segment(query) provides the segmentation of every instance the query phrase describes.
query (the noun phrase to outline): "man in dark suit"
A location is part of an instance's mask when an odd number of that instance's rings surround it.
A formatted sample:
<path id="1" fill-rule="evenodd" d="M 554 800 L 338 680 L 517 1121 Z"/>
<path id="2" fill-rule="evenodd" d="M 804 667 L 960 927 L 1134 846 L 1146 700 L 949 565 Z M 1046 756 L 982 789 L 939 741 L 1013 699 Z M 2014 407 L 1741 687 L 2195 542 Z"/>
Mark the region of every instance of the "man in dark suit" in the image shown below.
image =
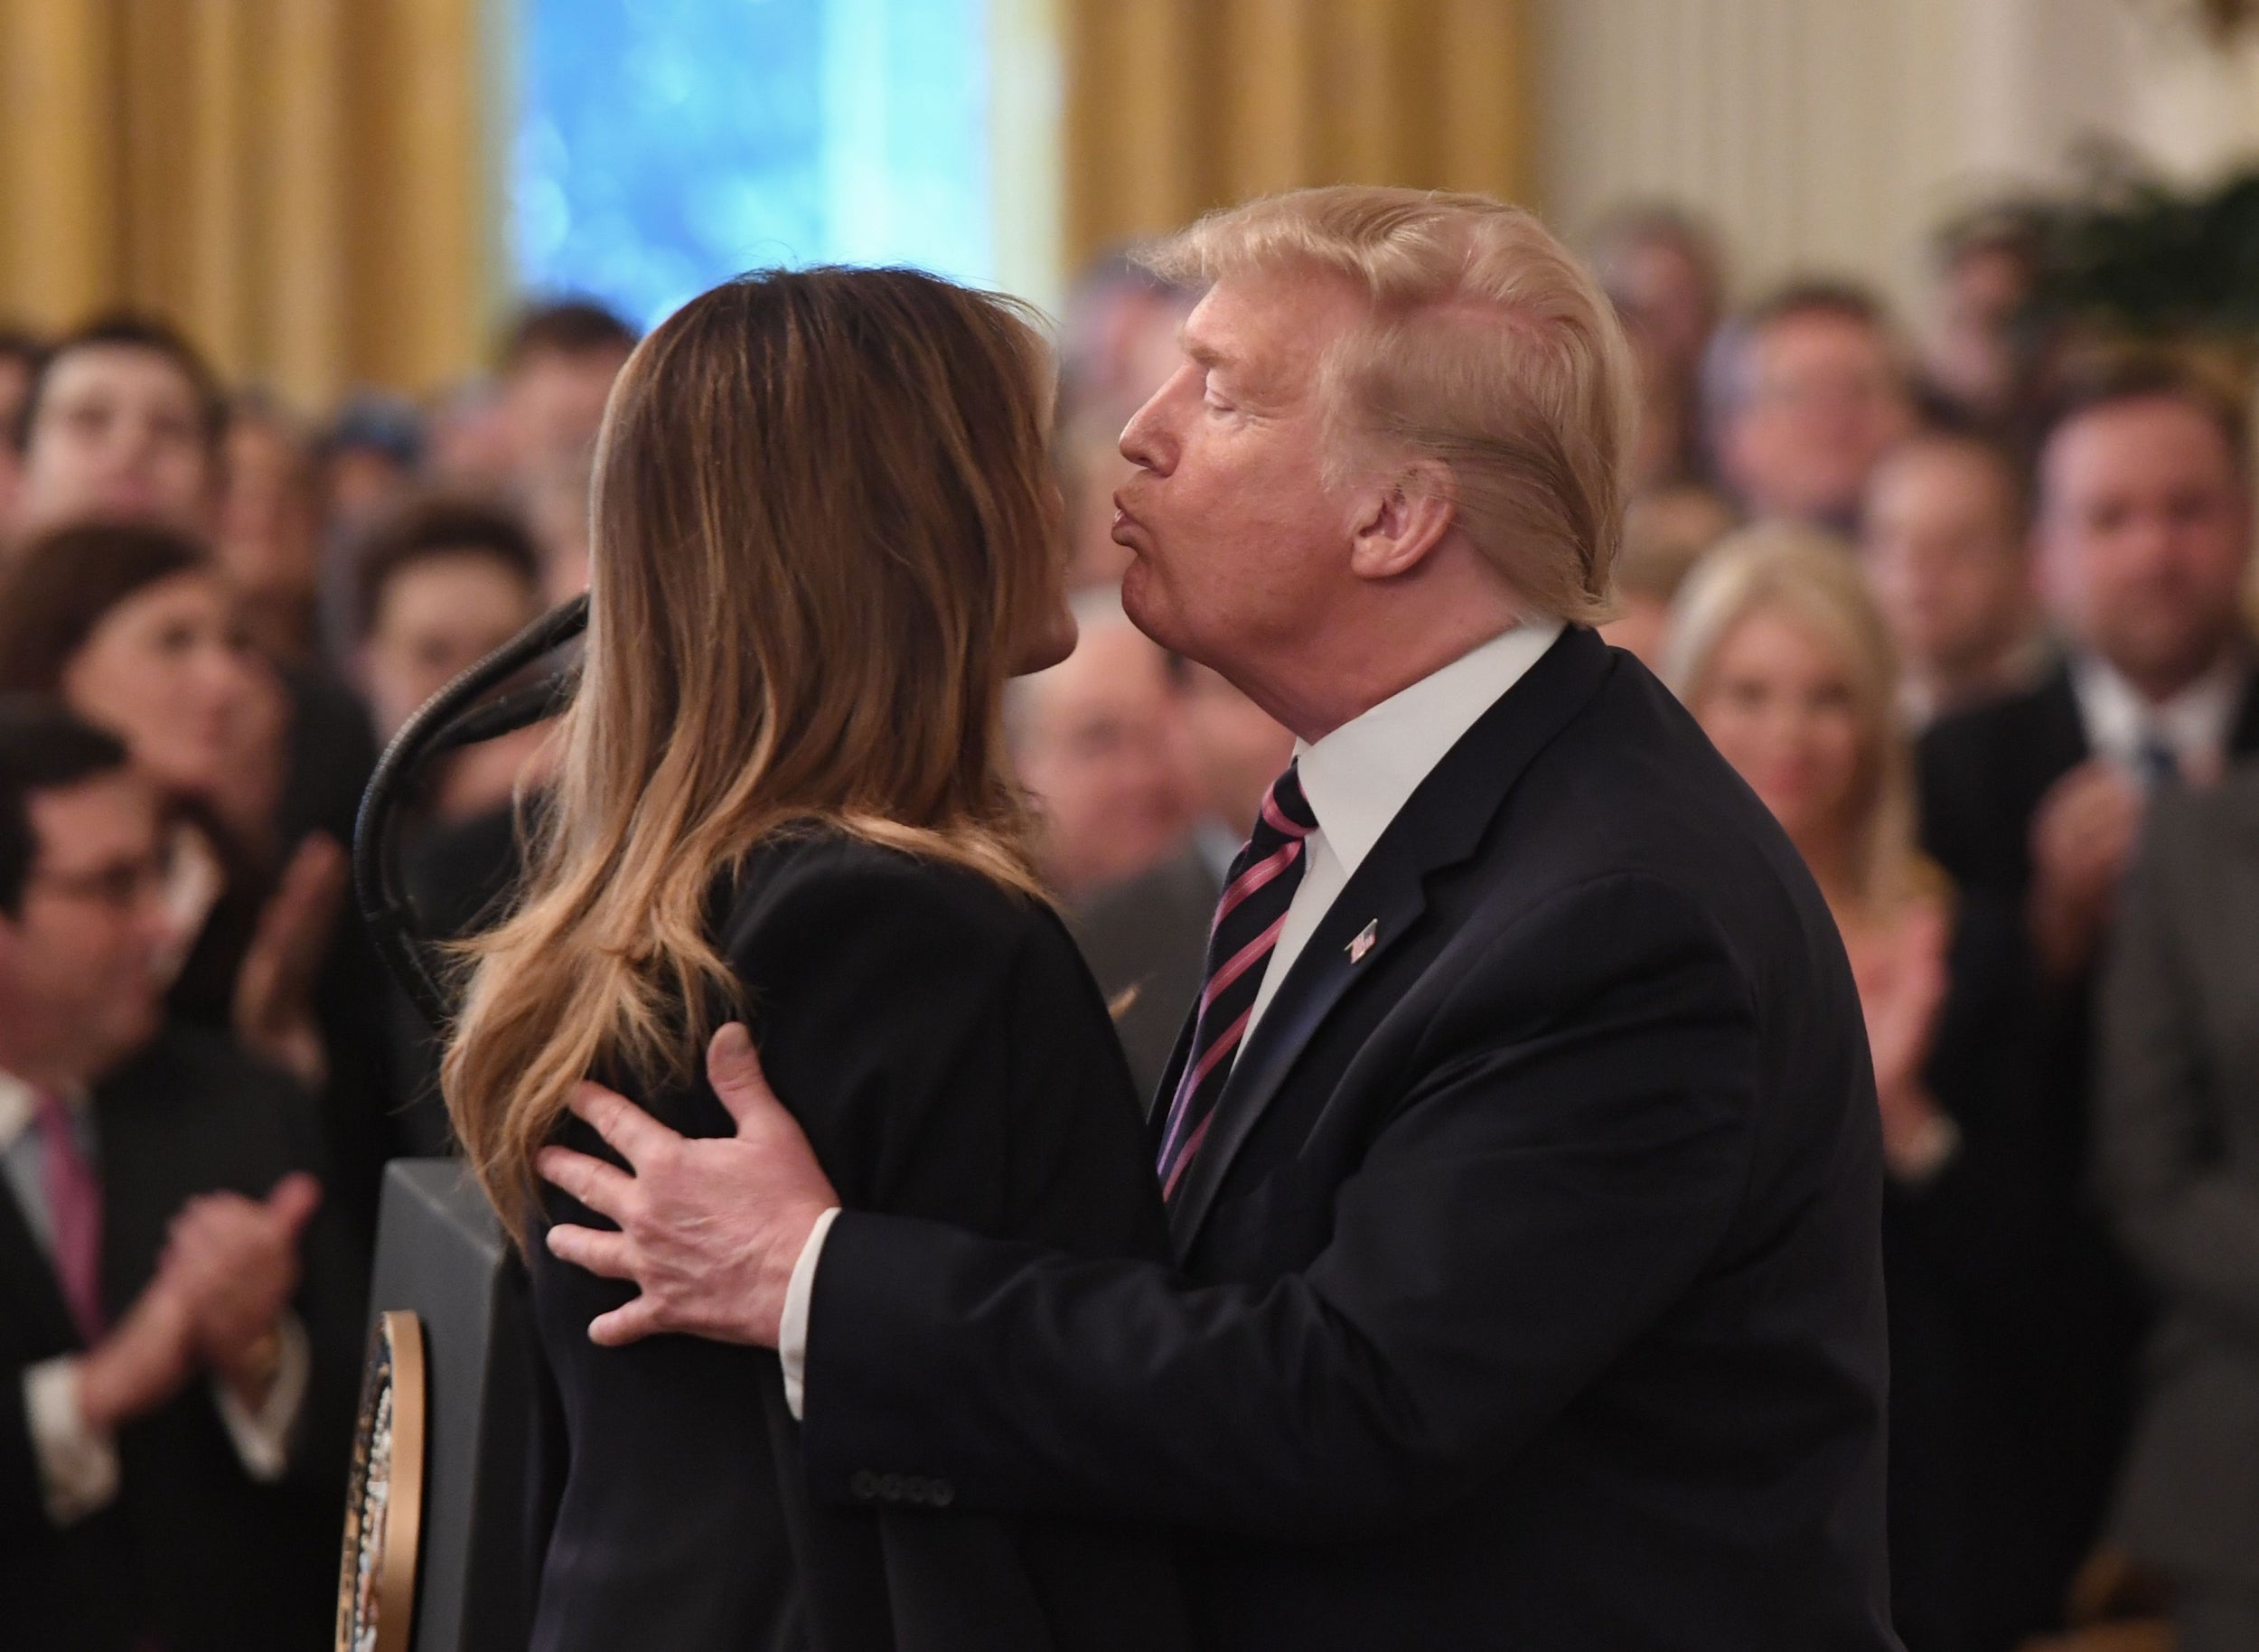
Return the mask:
<path id="1" fill-rule="evenodd" d="M 2259 697 L 2240 606 L 2251 533 L 2245 422 L 2237 405 L 2173 359 L 2146 353 L 2097 360 L 2068 376 L 2044 436 L 2035 529 L 2042 590 L 2067 656 L 2036 688 L 1937 722 L 1920 744 L 1923 844 L 1955 883 L 1958 920 L 1936 1059 L 1940 1083 L 1982 1110 L 1964 1129 L 2006 1128 L 1991 1158 L 2020 1182 L 1977 1203 L 1958 1199 L 1950 1159 L 1908 1205 L 1935 1228 L 1932 1248 L 1967 1258 L 2014 1250 L 2023 1323 L 1985 1358 L 1992 1385 L 2020 1396 L 2008 1428 L 2022 1431 L 2032 1479 L 2034 1566 L 1989 1584 L 2011 1618 L 2056 1615 L 2073 1572 L 2097 1537 L 2124 1445 L 2142 1310 L 2130 1272 L 2095 1206 L 2090 1136 L 2093 976 L 2151 795 L 2159 789 L 2208 784 L 2230 755 L 2259 751 Z"/>
<path id="2" fill-rule="evenodd" d="M 2253 983 L 2259 979 L 2259 765 L 2245 764 L 2216 789 L 2160 798 L 2103 969 L 2096 1102 L 2101 1179 L 2125 1242 L 2162 1299 L 2140 1424 L 2129 1452 L 2112 1530 L 2135 1557 L 2172 1579 L 2176 1652 L 2241 1652 L 2259 1641 L 2259 1043 L 2250 1037 Z"/>
<path id="3" fill-rule="evenodd" d="M 1179 1027 L 1201 990 L 1211 918 L 1230 866 L 1271 782 L 1291 756 L 1292 736 L 1214 670 L 1172 654 L 1169 663 L 1185 769 L 1198 813 L 1186 844 L 1176 856 L 1143 874 L 1093 894 L 1069 915 L 1070 925 L 1104 997 L 1117 1007 L 1114 1024 L 1141 1094 L 1150 1097 L 1158 1087 L 1174 1052 Z"/>
<path id="4" fill-rule="evenodd" d="M 113 740 L 56 710 L 17 703 L 0 712 L 0 1646 L 26 1652 L 293 1648 L 318 1643 L 329 1617 L 358 1325 L 357 1270 L 339 1218 L 318 1211 L 319 1122 L 308 1098 L 215 1035 L 160 1025 L 156 959 L 166 929 L 157 798 Z"/>
<path id="5" fill-rule="evenodd" d="M 780 1346 L 813 1495 L 853 1505 L 1067 1511 L 1162 1519 L 1178 1527 L 1204 1640 L 1214 1647 L 1887 1649 L 1879 1122 L 1858 999 L 1828 911 L 1787 840 L 1653 678 L 1591 634 L 1617 532 L 1630 363 L 1603 296 L 1534 219 L 1479 198 L 1355 188 L 1285 195 L 1202 223 L 1160 257 L 1208 291 L 1185 330 L 1188 360 L 1130 425 L 1116 535 L 1135 553 L 1124 598 L 1156 639 L 1217 668 L 1300 737 L 1220 901 L 1205 987 L 1154 1120 L 1177 1265 L 1087 1263 L 931 1225 L 843 1211 L 738 1038 L 725 1033 L 708 1067 L 741 1122 L 735 1139 L 670 1142 L 618 1096 L 585 1089 L 576 1110 L 636 1150 L 634 1179 L 555 1149 L 541 1169 L 623 1228 L 551 1230 L 556 1253 L 642 1288 L 591 1329 L 607 1343 L 669 1329 Z"/>

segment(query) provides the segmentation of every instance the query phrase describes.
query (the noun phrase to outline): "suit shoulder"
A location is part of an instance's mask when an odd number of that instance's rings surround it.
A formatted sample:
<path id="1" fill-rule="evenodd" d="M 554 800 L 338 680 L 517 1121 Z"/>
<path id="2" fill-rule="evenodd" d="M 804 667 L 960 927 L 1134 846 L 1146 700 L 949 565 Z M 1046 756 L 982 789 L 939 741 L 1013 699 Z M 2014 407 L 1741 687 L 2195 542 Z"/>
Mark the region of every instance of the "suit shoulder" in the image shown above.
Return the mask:
<path id="1" fill-rule="evenodd" d="M 2021 751 L 2067 717 L 2076 718 L 2076 701 L 2070 699 L 2067 680 L 2058 673 L 2034 686 L 1942 716 L 1922 733 L 1918 744 L 1924 765 L 1988 762 L 2001 751 Z"/>
<path id="2" fill-rule="evenodd" d="M 152 1040 L 101 1081 L 100 1088 L 124 1096 L 160 1091 L 194 1098 L 201 1104 L 216 1104 L 236 1109 L 280 1112 L 304 1103 L 304 1092 L 293 1077 L 245 1049 L 227 1033 L 171 1017 Z"/>

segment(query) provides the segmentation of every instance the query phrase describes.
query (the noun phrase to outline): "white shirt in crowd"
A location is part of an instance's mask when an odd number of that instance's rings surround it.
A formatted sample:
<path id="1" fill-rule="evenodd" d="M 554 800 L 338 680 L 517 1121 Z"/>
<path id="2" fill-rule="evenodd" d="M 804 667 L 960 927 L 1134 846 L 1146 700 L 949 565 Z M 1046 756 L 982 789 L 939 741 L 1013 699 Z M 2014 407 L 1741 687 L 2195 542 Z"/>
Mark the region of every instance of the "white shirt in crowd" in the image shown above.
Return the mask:
<path id="1" fill-rule="evenodd" d="M 2209 671 L 2165 702 L 2151 704 L 2104 659 L 2082 653 L 2072 664 L 2072 682 L 2086 738 L 2092 750 L 2137 780 L 2147 779 L 2146 749 L 2155 746 L 2171 754 L 2183 779 L 2201 782 L 2215 773 L 2227 750 L 2246 684 L 2247 662 L 2241 650 L 2231 650 Z"/>
<path id="2" fill-rule="evenodd" d="M 120 1468 L 113 1439 L 89 1427 L 79 1401 L 80 1354 L 34 1363 L 22 1373 L 23 1396 L 47 1513 L 57 1525 L 70 1525 L 99 1510 L 116 1498 Z M 216 1376 L 211 1382 L 217 1408 L 246 1474 L 258 1482 L 279 1481 L 288 1466 L 288 1441 L 305 1398 L 311 1353 L 305 1330 L 295 1315 L 286 1312 L 279 1325 L 280 1361 L 265 1401 L 257 1410 L 245 1405 L 230 1387 Z M 53 1228 L 46 1194 L 44 1142 L 32 1127 L 38 1101 L 31 1086 L 14 1075 L 0 1071 L 0 1171 L 34 1239 L 52 1253 Z M 98 1157 L 99 1144 L 87 1114 L 88 1099 L 82 1092 L 64 1097 L 80 1127 L 80 1147 Z"/>
<path id="3" fill-rule="evenodd" d="M 1280 984 L 1335 900 L 1419 785 L 1475 723 L 1546 652 L 1565 628 L 1561 621 L 1544 617 L 1518 624 L 1372 708 L 1314 743 L 1296 742 L 1298 779 L 1317 826 L 1305 840 L 1306 864 L 1251 1011 L 1243 1048 Z M 820 1217 L 792 1271 L 783 1311 L 779 1349 L 788 1404 L 795 1418 L 802 1414 L 808 1324 L 814 1279 L 825 1239 L 839 1212 L 835 1207 Z"/>

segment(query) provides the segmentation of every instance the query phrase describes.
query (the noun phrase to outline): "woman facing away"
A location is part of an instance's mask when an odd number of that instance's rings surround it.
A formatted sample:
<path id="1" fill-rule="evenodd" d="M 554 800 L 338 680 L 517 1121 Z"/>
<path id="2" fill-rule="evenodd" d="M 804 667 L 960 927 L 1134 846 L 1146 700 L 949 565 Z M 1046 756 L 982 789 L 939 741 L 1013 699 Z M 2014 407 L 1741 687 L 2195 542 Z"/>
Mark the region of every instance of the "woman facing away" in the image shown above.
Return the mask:
<path id="1" fill-rule="evenodd" d="M 531 1175 L 532 1156 L 552 1140 L 623 1162 L 566 1110 L 578 1080 L 603 1075 L 685 1134 L 732 1132 L 699 1060 L 709 1033 L 732 1018 L 748 1021 L 773 1085 L 800 1120 L 846 1202 L 1097 1255 L 1164 1257 L 1167 1234 L 1139 1109 L 1098 992 L 1029 868 L 1019 803 L 1000 766 L 1000 700 L 1006 678 L 1057 662 L 1074 643 L 1061 590 L 1061 521 L 1045 456 L 1047 352 L 1013 305 L 905 270 L 820 269 L 746 276 L 694 299 L 643 340 L 614 387 L 597 453 L 587 653 L 527 888 L 511 917 L 470 946 L 474 972 L 444 1066 L 445 1100 L 472 1165 L 524 1247 L 554 1394 L 536 1474 L 537 1649 L 1168 1647 L 1182 1643 L 1176 1581 L 1158 1533 L 946 1511 L 948 1487 L 920 1487 L 915 1507 L 841 1510 L 809 1500 L 775 1356 L 680 1336 L 600 1348 L 586 1329 L 632 1289 L 551 1260 L 540 1238 L 549 1224 L 603 1220 Z"/>

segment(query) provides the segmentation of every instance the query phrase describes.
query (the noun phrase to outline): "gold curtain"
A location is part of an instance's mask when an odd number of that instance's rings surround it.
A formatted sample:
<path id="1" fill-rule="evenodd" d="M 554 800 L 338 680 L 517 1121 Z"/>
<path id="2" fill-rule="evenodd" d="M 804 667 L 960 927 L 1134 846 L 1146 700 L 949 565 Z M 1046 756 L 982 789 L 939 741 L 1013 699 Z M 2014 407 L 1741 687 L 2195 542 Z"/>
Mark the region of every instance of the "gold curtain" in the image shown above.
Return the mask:
<path id="1" fill-rule="evenodd" d="M 360 382 L 420 391 L 476 363 L 487 310 L 488 203 L 481 0 L 0 0 L 0 317 L 54 328 L 118 304 L 161 312 L 190 333 L 231 379 L 265 384 L 310 408 Z"/>
<path id="2" fill-rule="evenodd" d="M 1355 182 L 1473 190 L 1514 199 L 1526 192 L 1530 164 L 1525 132 L 1527 0 L 1065 0 L 1066 253 L 1076 265 L 1109 245 L 1174 229 L 1210 207 L 1303 184 Z"/>

